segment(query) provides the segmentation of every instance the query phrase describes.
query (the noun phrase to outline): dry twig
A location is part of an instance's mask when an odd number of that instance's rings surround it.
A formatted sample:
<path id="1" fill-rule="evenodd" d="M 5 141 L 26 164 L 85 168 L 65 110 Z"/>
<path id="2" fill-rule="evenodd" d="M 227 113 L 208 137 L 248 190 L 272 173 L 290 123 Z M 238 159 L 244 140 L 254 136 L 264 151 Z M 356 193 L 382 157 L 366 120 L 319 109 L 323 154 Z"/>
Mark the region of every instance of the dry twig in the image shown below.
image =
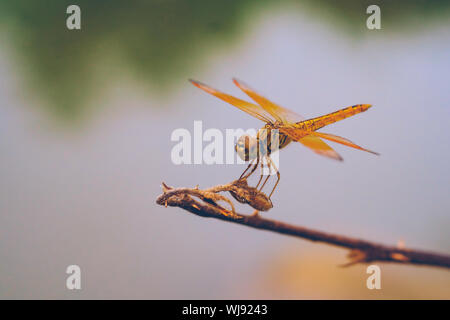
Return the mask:
<path id="1" fill-rule="evenodd" d="M 450 255 L 405 248 L 401 246 L 388 246 L 360 239 L 324 232 L 261 217 L 257 211 L 266 211 L 272 208 L 272 204 L 265 194 L 247 185 L 246 180 L 237 180 L 229 184 L 221 185 L 204 190 L 185 188 L 171 188 L 163 183 L 163 194 L 158 197 L 156 201 L 160 205 L 180 207 L 199 216 L 219 219 L 244 225 L 250 227 L 298 237 L 313 241 L 317 241 L 349 249 L 351 250 L 347 257 L 351 260 L 345 266 L 361 263 L 378 261 L 443 267 L 450 268 Z M 258 210 L 251 215 L 236 213 L 231 201 L 218 192 L 230 192 L 237 201 L 247 204 Z M 217 202 L 223 201 L 229 205 L 231 209 L 226 209 Z"/>

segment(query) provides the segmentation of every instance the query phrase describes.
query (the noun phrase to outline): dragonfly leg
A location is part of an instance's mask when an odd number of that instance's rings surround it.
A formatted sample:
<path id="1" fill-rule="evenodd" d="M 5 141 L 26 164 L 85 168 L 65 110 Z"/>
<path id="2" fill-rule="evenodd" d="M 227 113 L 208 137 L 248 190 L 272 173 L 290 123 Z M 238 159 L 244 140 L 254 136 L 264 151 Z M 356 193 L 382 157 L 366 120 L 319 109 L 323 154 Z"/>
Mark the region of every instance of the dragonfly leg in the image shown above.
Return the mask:
<path id="1" fill-rule="evenodd" d="M 269 173 L 264 181 L 264 182 L 259 190 L 260 191 L 262 191 L 263 188 L 267 182 L 270 177 L 271 173 L 271 166 L 270 157 L 268 156 L 265 157 L 269 171 Z M 261 177 L 263 173 L 264 172 L 261 172 Z"/>
<path id="2" fill-rule="evenodd" d="M 241 175 L 239 179 L 239 180 L 243 179 L 247 179 L 248 177 L 252 175 L 257 168 L 259 163 L 259 157 L 258 159 L 257 157 L 256 162 L 252 162 L 255 160 L 250 161 L 250 162 L 248 166 L 244 172 Z M 250 171 L 250 172 L 246 174 L 246 172 L 252 167 L 253 165 L 253 167 Z"/>
<path id="3" fill-rule="evenodd" d="M 263 178 L 263 169 L 264 165 L 262 159 L 260 165 L 260 169 L 261 175 L 260 173 L 260 178 L 256 186 L 254 187 L 257 189 L 261 182 Z"/>
<path id="4" fill-rule="evenodd" d="M 239 180 L 242 179 L 242 178 L 249 169 L 253 164 L 253 160 L 252 162 L 251 160 L 248 166 L 243 172 L 239 178 Z"/>
<path id="5" fill-rule="evenodd" d="M 273 167 L 276 172 L 277 176 L 277 180 L 269 196 L 269 200 L 270 199 L 278 184 L 280 180 L 280 174 L 278 169 L 270 158 L 270 156 L 268 161 L 269 161 L 271 166 L 273 166 Z"/>

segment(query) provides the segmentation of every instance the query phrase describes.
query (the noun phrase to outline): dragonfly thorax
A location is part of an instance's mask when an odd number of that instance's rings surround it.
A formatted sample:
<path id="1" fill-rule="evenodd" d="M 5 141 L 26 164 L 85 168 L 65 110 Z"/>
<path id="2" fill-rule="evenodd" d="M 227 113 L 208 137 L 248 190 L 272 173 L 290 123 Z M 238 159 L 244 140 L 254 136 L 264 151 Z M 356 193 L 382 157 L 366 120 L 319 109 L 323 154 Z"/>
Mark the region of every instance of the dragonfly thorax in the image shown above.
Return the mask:
<path id="1" fill-rule="evenodd" d="M 279 149 L 281 149 L 288 145 L 292 141 L 286 134 L 275 132 L 268 127 L 264 127 L 259 130 L 257 136 L 255 137 L 248 135 L 242 135 L 238 140 L 235 146 L 235 150 L 240 158 L 245 161 L 255 160 L 258 157 L 262 158 L 269 155 Z M 276 139 L 276 142 L 273 140 Z"/>

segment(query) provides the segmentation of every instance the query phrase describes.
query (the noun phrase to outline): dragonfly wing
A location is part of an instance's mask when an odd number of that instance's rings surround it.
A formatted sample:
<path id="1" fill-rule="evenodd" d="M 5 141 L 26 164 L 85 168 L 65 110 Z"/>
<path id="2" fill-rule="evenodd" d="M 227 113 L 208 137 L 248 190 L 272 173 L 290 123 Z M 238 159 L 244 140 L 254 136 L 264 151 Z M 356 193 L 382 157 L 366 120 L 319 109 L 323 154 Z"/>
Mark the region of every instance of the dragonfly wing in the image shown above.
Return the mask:
<path id="1" fill-rule="evenodd" d="M 312 137 L 321 138 L 338 143 L 351 147 L 378 155 L 379 153 L 363 148 L 355 144 L 349 140 L 332 134 L 323 133 L 319 132 L 311 131 L 306 131 L 302 129 L 290 127 L 289 125 L 284 127 L 279 127 L 279 131 L 287 135 L 294 140 L 302 143 L 302 140 L 308 137 Z M 313 145 L 314 144 L 309 142 L 311 141 L 306 139 L 307 144 Z M 323 148 L 327 148 L 324 145 Z M 315 143 L 314 138 L 313 141 Z"/>
<path id="2" fill-rule="evenodd" d="M 318 154 L 340 161 L 344 160 L 337 152 L 321 139 L 317 136 L 311 135 L 303 130 L 287 126 L 288 127 L 283 127 L 279 128 L 280 132 L 287 135 L 293 140 L 299 142 L 313 151 Z"/>
<path id="3" fill-rule="evenodd" d="M 259 106 L 237 98 L 219 91 L 200 82 L 193 80 L 188 80 L 197 87 L 219 98 L 224 101 L 229 103 L 256 118 L 264 122 L 268 123 L 272 123 L 275 121 L 269 113 Z"/>
<path id="4" fill-rule="evenodd" d="M 309 148 L 316 153 L 320 155 L 324 156 L 340 161 L 344 160 L 343 159 L 336 151 L 321 139 L 315 136 L 309 135 L 297 141 L 301 143 L 305 146 Z"/>
<path id="5" fill-rule="evenodd" d="M 233 82 L 243 91 L 251 98 L 268 112 L 275 119 L 280 122 L 285 123 L 295 123 L 304 120 L 304 118 L 296 113 L 288 109 L 282 107 L 272 102 L 258 93 L 252 89 L 245 83 L 233 77 Z"/>
<path id="6" fill-rule="evenodd" d="M 313 131 L 315 132 L 310 132 L 311 135 L 325 139 L 351 147 L 368 152 L 373 153 L 371 154 L 379 155 L 379 153 L 363 148 L 355 144 L 349 140 L 332 134 L 323 133 Z"/>

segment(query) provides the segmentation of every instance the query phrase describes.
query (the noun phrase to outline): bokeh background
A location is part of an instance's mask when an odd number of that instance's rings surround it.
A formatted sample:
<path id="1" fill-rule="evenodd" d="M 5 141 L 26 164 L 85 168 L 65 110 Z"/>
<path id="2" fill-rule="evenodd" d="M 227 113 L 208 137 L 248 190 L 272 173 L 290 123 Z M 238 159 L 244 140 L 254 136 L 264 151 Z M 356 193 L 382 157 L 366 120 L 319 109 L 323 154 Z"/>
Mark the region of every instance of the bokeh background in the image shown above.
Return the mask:
<path id="1" fill-rule="evenodd" d="M 258 128 L 260 122 L 193 87 L 186 79 L 194 78 L 238 96 L 243 96 L 230 80 L 234 76 L 243 79 L 271 99 L 310 118 L 358 103 L 370 103 L 375 106 L 368 112 L 330 126 L 326 131 L 341 135 L 382 154 L 378 157 L 334 144 L 346 161 L 340 164 L 318 156 L 294 143 L 281 153 L 280 164 L 282 180 L 273 198 L 276 207 L 263 215 L 305 226 L 391 244 L 404 241 L 407 246 L 449 253 L 450 168 L 449 100 L 450 1 L 304 1 L 239 0 L 217 1 L 0 1 L 0 298 L 66 299 L 97 298 L 179 299 L 183 298 L 238 299 L 363 299 L 407 299 L 450 298 L 450 272 L 437 268 L 382 264 L 382 290 L 367 290 L 365 264 L 341 269 L 346 250 L 194 216 L 179 209 L 156 206 L 161 180 L 173 186 L 209 186 L 230 181 L 240 174 L 245 165 L 174 165 L 171 161 L 171 132 L 178 128 L 193 129 L 193 120 L 202 120 L 204 128 Z M 82 291 L 69 291 L 65 287 L 67 265 L 78 264 L 82 271 Z M 367 30 L 365 9 L 372 3 L 381 6 L 382 30 Z M 66 30 L 67 5 L 79 4 L 82 14 L 82 30 Z"/>

